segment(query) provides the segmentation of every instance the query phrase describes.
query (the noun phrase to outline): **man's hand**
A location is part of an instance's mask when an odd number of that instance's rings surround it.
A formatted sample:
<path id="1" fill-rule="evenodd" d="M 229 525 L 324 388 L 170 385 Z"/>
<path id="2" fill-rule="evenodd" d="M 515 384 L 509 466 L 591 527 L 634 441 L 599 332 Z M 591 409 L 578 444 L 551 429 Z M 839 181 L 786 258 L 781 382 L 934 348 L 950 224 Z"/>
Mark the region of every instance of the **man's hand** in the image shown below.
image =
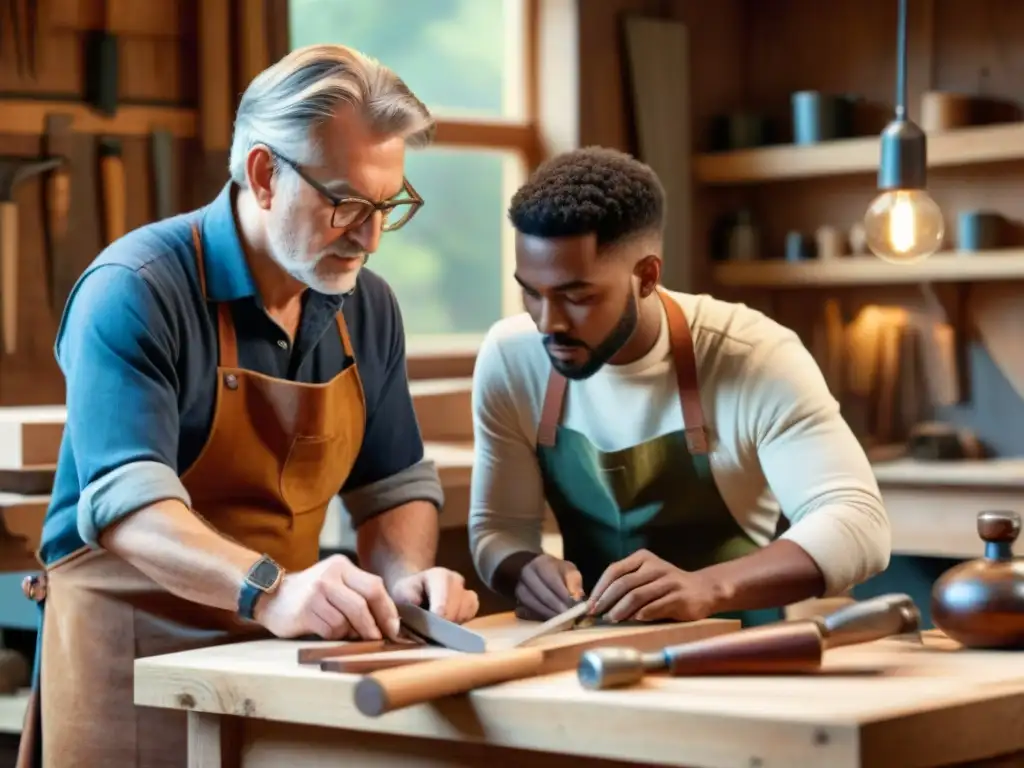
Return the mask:
<path id="1" fill-rule="evenodd" d="M 575 565 L 545 553 L 534 558 L 522 569 L 515 591 L 515 596 L 520 608 L 516 611 L 517 617 L 546 620 L 568 609 L 583 598 L 583 588 L 582 577 Z"/>
<path id="2" fill-rule="evenodd" d="M 706 578 L 697 573 L 683 571 L 646 550 L 640 550 L 609 566 L 602 575 L 589 598 L 591 613 L 613 621 L 635 620 L 640 621 L 666 620 L 689 621 L 704 619 L 713 613 L 716 591 Z"/>
<path id="3" fill-rule="evenodd" d="M 405 577 L 395 582 L 392 591 L 392 596 L 396 602 L 413 604 L 418 606 L 426 603 L 430 611 L 450 621 L 463 623 L 473 618 L 479 609 L 479 598 L 475 591 L 466 589 L 464 577 L 455 571 L 440 567 L 436 567 Z"/>
<path id="4" fill-rule="evenodd" d="M 358 568 L 346 556 L 334 555 L 303 571 L 286 574 L 274 594 L 259 597 L 253 617 L 277 637 L 290 638 L 312 634 L 331 640 L 351 638 L 368 639 L 397 638 L 400 624 L 396 608 L 380 577 Z"/>

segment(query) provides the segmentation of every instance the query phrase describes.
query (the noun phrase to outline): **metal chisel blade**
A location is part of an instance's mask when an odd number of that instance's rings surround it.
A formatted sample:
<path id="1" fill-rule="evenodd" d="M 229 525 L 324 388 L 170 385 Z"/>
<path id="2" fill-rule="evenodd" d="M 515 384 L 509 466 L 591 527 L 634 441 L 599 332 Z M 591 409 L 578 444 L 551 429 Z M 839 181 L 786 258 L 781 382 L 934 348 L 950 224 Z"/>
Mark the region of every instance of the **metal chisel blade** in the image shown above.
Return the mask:
<path id="1" fill-rule="evenodd" d="M 417 606 L 410 604 L 396 604 L 401 622 L 407 629 L 425 640 L 449 649 L 470 653 L 484 653 L 487 649 L 486 639 L 479 634 Z"/>
<path id="2" fill-rule="evenodd" d="M 513 642 L 512 647 L 520 647 L 538 638 L 573 628 L 578 623 L 587 615 L 588 605 L 587 601 L 582 601 L 571 608 L 549 619 Z"/>

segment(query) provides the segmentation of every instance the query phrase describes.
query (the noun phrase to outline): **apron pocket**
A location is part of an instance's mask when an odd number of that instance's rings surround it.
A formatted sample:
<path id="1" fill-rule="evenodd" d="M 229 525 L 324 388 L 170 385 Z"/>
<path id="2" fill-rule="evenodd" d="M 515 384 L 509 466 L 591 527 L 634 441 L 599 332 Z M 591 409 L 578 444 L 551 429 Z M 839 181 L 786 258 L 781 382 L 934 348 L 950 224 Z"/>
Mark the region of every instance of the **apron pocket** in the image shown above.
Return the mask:
<path id="1" fill-rule="evenodd" d="M 293 441 L 283 466 L 280 481 L 281 496 L 294 516 L 320 510 L 330 502 L 331 498 L 339 493 L 344 477 L 338 478 L 336 454 L 341 448 L 342 439 L 336 436 L 312 437 L 296 436 Z"/>

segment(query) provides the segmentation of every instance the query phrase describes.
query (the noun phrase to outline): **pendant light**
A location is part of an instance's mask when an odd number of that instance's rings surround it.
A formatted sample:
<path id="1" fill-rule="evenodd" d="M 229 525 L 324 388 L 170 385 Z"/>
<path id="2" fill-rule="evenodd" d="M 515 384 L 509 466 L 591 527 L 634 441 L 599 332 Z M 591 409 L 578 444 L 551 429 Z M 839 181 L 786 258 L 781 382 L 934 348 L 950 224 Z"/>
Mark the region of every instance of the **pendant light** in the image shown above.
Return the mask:
<path id="1" fill-rule="evenodd" d="M 945 232 L 942 211 L 926 191 L 926 137 L 924 131 L 907 117 L 907 0 L 898 0 L 898 32 L 896 101 L 894 118 L 881 133 L 881 160 L 878 175 L 878 189 L 882 192 L 870 205 L 863 221 L 867 245 L 874 254 L 883 260 L 896 263 L 911 263 L 925 259 L 941 247 Z"/>

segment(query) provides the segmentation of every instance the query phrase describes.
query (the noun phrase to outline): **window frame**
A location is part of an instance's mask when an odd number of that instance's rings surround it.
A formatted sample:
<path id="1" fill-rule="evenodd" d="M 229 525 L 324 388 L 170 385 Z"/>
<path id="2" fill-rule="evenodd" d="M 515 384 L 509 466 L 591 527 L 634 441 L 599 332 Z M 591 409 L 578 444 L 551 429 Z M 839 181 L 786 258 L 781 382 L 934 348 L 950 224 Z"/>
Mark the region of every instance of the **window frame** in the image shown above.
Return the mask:
<path id="1" fill-rule="evenodd" d="M 545 63 L 551 69 L 556 63 L 548 60 L 557 56 L 564 81 L 544 90 L 569 91 L 576 97 L 577 47 L 558 39 L 564 31 L 576 32 L 576 20 L 565 13 L 576 0 L 520 0 L 522 16 L 522 71 L 519 78 L 522 90 L 521 118 L 465 118 L 436 114 L 437 128 L 433 148 L 501 151 L 516 155 L 524 174 L 528 174 L 553 152 L 552 144 L 576 145 L 578 107 L 566 109 L 563 92 L 555 96 L 560 114 L 551 126 L 551 93 L 542 93 L 540 73 Z M 442 335 L 408 336 L 407 341 L 411 378 L 421 378 L 416 374 L 421 367 L 425 378 L 443 370 L 454 376 L 456 370 L 471 370 L 483 332 Z M 289 52 L 288 0 L 267 0 L 269 46 L 273 61 Z M 510 235 L 502 244 L 502 317 L 523 311 L 521 294 L 514 280 L 514 244 Z M 560 28 L 555 35 L 548 34 L 545 24 L 557 24 Z M 424 365 L 413 365 L 417 358 Z"/>

